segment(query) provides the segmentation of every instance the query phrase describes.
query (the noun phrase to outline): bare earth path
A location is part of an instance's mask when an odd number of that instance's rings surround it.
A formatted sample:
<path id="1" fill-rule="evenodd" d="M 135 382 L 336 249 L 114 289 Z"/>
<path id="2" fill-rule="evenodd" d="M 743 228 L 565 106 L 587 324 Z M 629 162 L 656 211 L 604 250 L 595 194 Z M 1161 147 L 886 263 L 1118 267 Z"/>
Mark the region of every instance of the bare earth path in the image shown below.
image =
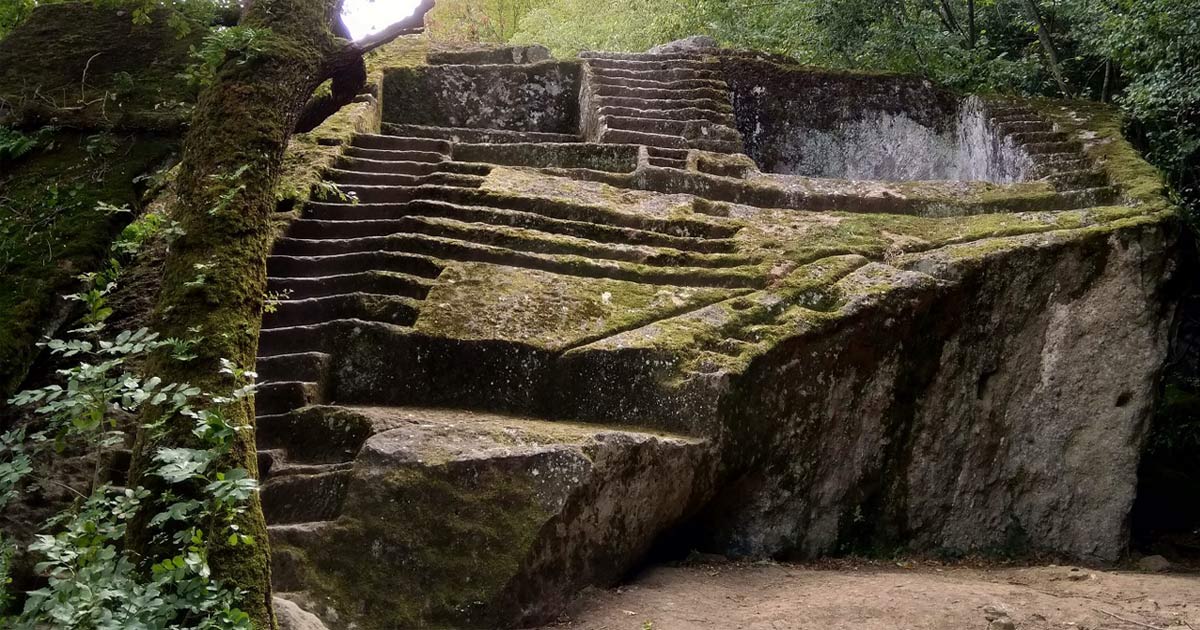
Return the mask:
<path id="1" fill-rule="evenodd" d="M 555 628 L 586 630 L 680 630 L 705 629 L 738 630 L 988 630 L 989 624 L 985 608 L 1005 610 L 1018 629 L 1131 630 L 1149 627 L 1200 630 L 1200 575 L 1113 572 L 1058 566 L 1027 568 L 988 568 L 944 567 L 908 563 L 890 564 L 841 564 L 835 569 L 799 565 L 726 563 L 653 568 L 621 588 L 590 593 Z"/>

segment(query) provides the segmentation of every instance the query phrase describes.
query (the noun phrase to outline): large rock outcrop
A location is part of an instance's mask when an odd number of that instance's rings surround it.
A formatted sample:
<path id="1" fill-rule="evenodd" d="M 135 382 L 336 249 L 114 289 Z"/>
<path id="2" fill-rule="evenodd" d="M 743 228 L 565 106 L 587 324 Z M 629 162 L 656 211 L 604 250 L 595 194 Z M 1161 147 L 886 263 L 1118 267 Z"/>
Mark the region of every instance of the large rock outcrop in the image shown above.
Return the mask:
<path id="1" fill-rule="evenodd" d="M 958 96 L 911 78 L 824 72 L 750 53 L 684 47 L 643 55 L 596 53 L 557 63 L 514 51 L 433 54 L 426 65 L 383 73 L 381 132 L 347 135 L 325 176 L 345 194 L 316 199 L 300 207 L 269 262 L 273 289 L 287 297 L 264 319 L 259 369 L 264 382 L 258 403 L 277 586 L 332 628 L 503 626 L 551 619 L 580 587 L 615 581 L 666 534 L 715 553 L 799 558 L 854 550 L 1050 551 L 1092 561 L 1113 561 L 1124 552 L 1138 464 L 1174 308 L 1168 287 L 1179 226 L 1157 175 L 1123 139 L 1113 110 L 1083 103 Z"/>

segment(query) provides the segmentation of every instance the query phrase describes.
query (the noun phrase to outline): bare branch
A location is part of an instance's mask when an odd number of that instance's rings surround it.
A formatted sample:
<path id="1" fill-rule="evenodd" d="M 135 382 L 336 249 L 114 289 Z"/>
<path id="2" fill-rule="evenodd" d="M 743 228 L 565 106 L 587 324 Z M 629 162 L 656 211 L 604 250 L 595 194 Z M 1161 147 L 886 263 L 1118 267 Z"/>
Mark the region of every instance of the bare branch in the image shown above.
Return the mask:
<path id="1" fill-rule="evenodd" d="M 1111 612 L 1097 608 L 1093 608 L 1095 611 L 1121 621 L 1127 623 L 1152 630 L 1167 630 L 1164 628 L 1144 623 L 1123 617 Z"/>
<path id="2" fill-rule="evenodd" d="M 350 45 L 358 55 L 362 55 L 390 42 L 403 35 L 419 33 L 424 29 L 424 17 L 434 6 L 436 0 L 422 0 L 412 15 L 400 21 L 393 24 L 381 31 L 365 38 Z"/>

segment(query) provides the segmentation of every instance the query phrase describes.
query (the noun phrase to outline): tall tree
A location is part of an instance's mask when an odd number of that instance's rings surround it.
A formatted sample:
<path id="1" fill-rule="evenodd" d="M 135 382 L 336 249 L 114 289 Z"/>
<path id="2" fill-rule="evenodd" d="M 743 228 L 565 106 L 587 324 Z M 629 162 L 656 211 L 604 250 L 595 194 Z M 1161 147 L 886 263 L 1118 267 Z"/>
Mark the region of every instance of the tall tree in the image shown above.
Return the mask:
<path id="1" fill-rule="evenodd" d="M 266 261 L 273 239 L 274 193 L 285 148 L 315 88 L 328 78 L 361 77 L 362 54 L 420 26 L 434 0 L 423 0 L 412 16 L 365 40 L 353 43 L 344 37 L 340 19 L 342 0 L 256 0 L 248 3 L 238 26 L 258 33 L 252 46 L 229 52 L 212 83 L 200 96 L 184 143 L 172 212 L 186 233 L 173 244 L 162 279 L 162 292 L 156 307 L 157 328 L 165 335 L 186 338 L 201 337 L 195 360 L 183 363 L 158 355 L 147 370 L 169 382 L 189 383 L 210 392 L 229 389 L 228 376 L 218 373 L 221 358 L 246 367 L 254 364 L 266 286 Z M 217 540 L 209 560 L 215 577 L 245 593 L 241 606 L 259 628 L 275 627 L 271 603 L 269 553 L 264 516 L 255 497 L 236 523 L 242 532 L 254 537 L 256 545 L 229 545 Z M 141 431 L 135 448 L 130 482 L 153 489 L 162 485 L 146 473 L 158 449 L 193 445 L 192 422 L 183 417 L 165 419 L 168 430 L 157 438 Z M 232 423 L 245 428 L 223 466 L 257 472 L 253 404 L 249 400 L 234 409 Z M 153 559 L 153 530 L 146 515 L 132 523 L 126 540 L 131 549 Z"/>

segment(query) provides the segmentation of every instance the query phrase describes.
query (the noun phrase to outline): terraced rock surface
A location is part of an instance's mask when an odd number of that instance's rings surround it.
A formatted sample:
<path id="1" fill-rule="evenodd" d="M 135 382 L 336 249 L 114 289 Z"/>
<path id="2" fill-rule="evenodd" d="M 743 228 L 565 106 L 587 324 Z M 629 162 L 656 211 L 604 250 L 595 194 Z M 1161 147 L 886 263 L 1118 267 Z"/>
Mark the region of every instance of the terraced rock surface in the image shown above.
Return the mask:
<path id="1" fill-rule="evenodd" d="M 271 528 L 276 589 L 331 628 L 504 627 L 552 621 L 584 586 L 613 584 L 660 545 L 746 557 L 809 557 L 861 549 L 904 548 L 958 552 L 1007 546 L 1110 562 L 1123 552 L 1140 451 L 1173 306 L 1166 287 L 1178 227 L 1157 175 L 1124 141 L 1110 109 L 1073 103 L 985 99 L 982 149 L 1012 160 L 1013 181 L 864 181 L 764 173 L 744 151 L 745 101 L 735 99 L 723 52 L 652 54 L 589 53 L 574 62 L 548 60 L 537 49 L 431 55 L 430 65 L 383 74 L 383 123 L 361 125 L 277 243 L 268 267 L 275 304 L 262 321 L 258 407 L 264 506 Z M 397 103 L 418 103 L 414 86 L 431 86 L 430 110 L 407 115 Z M 457 93 L 447 85 L 479 86 L 482 77 L 497 83 L 493 94 Z M 487 116 L 506 102 L 545 106 L 523 118 L 508 110 Z M 930 114 L 905 101 L 909 128 Z M 578 112 L 578 134 L 562 126 L 570 111 Z M 456 112 L 439 123 L 428 112 Z"/>

